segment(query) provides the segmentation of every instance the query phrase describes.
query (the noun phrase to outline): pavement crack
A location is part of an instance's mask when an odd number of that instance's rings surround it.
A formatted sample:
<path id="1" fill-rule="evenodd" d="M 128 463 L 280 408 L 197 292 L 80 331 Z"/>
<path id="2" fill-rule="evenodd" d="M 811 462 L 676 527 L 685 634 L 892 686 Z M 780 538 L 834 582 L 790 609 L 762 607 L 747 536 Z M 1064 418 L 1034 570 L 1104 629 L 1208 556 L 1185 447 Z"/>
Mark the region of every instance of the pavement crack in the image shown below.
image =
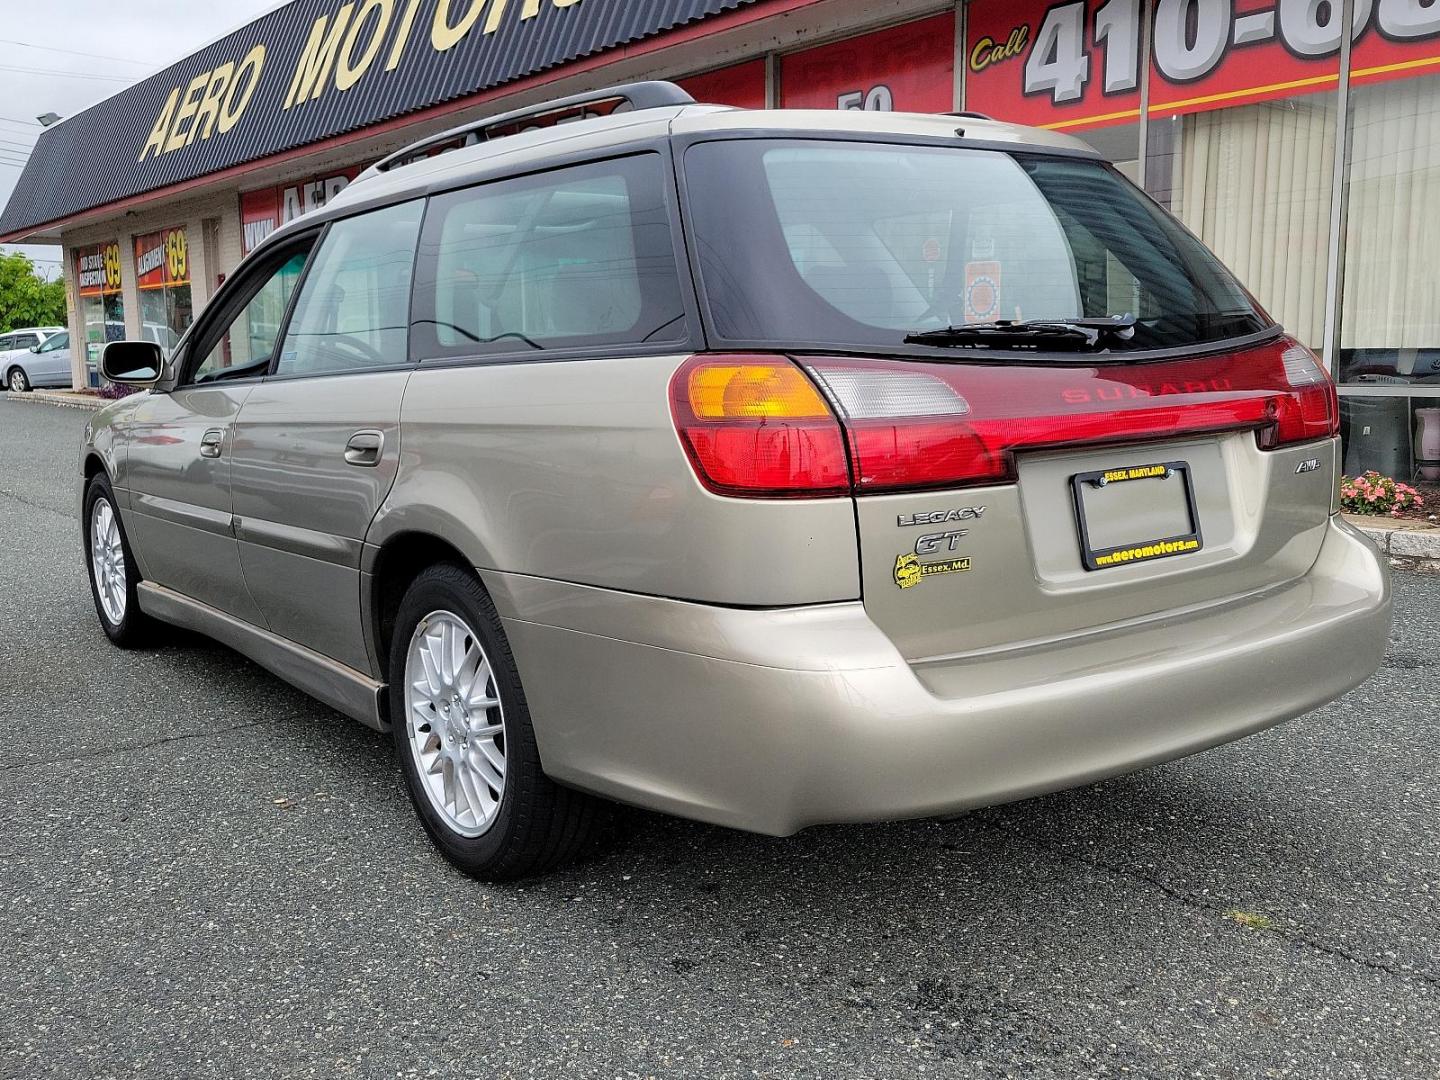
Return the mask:
<path id="1" fill-rule="evenodd" d="M 0 496 L 13 500 L 25 506 L 40 510 L 73 520 L 78 520 L 78 514 L 58 509 L 53 506 L 34 499 L 7 488 L 0 487 Z"/>
<path id="2" fill-rule="evenodd" d="M 1440 666 L 1440 659 L 1426 656 L 1407 656 L 1386 652 L 1382 662 L 1382 667 L 1391 670 L 1424 670 Z"/>
<path id="3" fill-rule="evenodd" d="M 1269 926 L 1251 931 L 1271 934 L 1333 958 L 1349 961 L 1381 974 L 1409 982 L 1417 982 L 1432 990 L 1440 990 L 1440 976 L 1417 970 L 1400 968 L 1361 956 L 1345 948 L 1307 935 L 1300 931 L 1278 926 Z M 1132 868 L 1070 853 L 1037 841 L 1037 846 L 1060 859 L 1126 878 L 1154 888 L 1183 905 L 1195 910 L 1223 917 L 1227 908 L 1198 899 L 1194 895 Z"/>
<path id="4" fill-rule="evenodd" d="M 300 718 L 302 714 L 296 714 L 273 717 L 213 730 L 199 731 L 162 737 L 152 740 L 111 747 L 71 756 L 28 760 L 0 766 L 0 773 L 7 773 L 29 768 L 77 762 L 116 756 L 178 742 L 218 737 L 232 733 Z"/>

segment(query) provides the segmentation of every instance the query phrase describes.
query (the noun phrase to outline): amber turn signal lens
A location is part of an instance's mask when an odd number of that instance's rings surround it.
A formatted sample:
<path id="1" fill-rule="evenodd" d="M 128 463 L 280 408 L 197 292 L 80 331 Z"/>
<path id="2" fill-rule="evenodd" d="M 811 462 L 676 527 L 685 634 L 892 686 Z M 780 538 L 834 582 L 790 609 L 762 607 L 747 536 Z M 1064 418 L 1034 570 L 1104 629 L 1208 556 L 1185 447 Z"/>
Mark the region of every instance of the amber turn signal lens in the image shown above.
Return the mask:
<path id="1" fill-rule="evenodd" d="M 817 419 L 830 417 L 830 410 L 814 386 L 798 368 L 787 362 L 776 364 L 705 364 L 694 368 L 689 372 L 688 391 L 689 404 L 696 418 L 703 420 L 738 419 Z"/>
<path id="2" fill-rule="evenodd" d="M 756 498 L 818 498 L 848 494 L 851 486 L 842 429 L 824 399 L 806 375 L 789 359 L 771 354 L 701 354 L 690 358 L 675 372 L 670 384 L 671 409 L 678 433 L 700 484 L 715 494 Z"/>

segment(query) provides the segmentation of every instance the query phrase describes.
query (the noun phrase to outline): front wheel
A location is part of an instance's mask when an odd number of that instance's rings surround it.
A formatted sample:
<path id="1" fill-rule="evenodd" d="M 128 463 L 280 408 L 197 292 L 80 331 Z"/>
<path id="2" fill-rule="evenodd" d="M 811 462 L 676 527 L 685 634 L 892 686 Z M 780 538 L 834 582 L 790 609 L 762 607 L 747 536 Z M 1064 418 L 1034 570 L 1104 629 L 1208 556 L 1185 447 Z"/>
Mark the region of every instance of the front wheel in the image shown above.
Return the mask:
<path id="1" fill-rule="evenodd" d="M 23 369 L 16 367 L 10 371 L 7 382 L 9 390 L 16 393 L 26 393 L 32 388 L 27 375 Z"/>
<path id="2" fill-rule="evenodd" d="M 397 613 L 389 660 L 391 720 L 397 755 L 413 804 L 428 834 L 444 855 L 461 870 L 487 881 L 511 880 L 542 872 L 574 857 L 589 842 L 603 813 L 603 803 L 554 783 L 543 773 L 523 688 L 504 632 L 491 600 L 473 574 L 456 566 L 443 565 L 425 570 L 408 589 Z"/>
<path id="3" fill-rule="evenodd" d="M 105 474 L 98 474 L 89 481 L 84 502 L 84 547 L 94 603 L 102 628 L 113 643 L 123 648 L 131 648 L 146 644 L 152 639 L 155 623 L 139 609 L 136 589 L 140 576 L 117 509 L 113 491 Z"/>

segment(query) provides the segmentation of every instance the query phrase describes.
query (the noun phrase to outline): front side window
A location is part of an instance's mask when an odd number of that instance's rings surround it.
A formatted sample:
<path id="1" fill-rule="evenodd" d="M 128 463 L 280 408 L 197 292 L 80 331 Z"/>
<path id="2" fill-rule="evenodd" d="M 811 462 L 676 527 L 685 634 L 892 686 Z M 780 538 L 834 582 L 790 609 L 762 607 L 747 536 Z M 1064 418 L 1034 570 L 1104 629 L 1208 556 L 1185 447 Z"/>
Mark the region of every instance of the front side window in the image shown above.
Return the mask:
<path id="1" fill-rule="evenodd" d="M 289 376 L 344 372 L 406 363 L 412 270 L 424 202 L 416 200 L 334 222 L 326 234 L 298 297 L 274 373 Z"/>
<path id="2" fill-rule="evenodd" d="M 202 346 L 205 352 L 191 379 L 197 383 L 262 374 L 268 370 L 287 307 L 307 260 L 310 247 L 307 243 L 303 248 L 279 256 L 278 261 L 262 268 L 255 278 L 258 284 L 238 312 L 217 335 L 209 334 Z M 175 343 L 167 337 L 154 335 L 147 326 L 144 340 L 154 341 L 168 352 Z"/>
<path id="3" fill-rule="evenodd" d="M 894 349 L 910 335 L 996 321 L 1065 321 L 1132 315 L 1137 320 L 1133 338 L 1115 347 L 1153 349 L 1181 347 L 1254 333 L 1268 325 L 1236 282 L 1197 242 L 1100 161 L 948 147 L 831 141 L 738 140 L 699 144 L 684 158 L 689 204 L 707 305 L 720 337 L 734 341 Z"/>
<path id="4" fill-rule="evenodd" d="M 48 353 L 58 351 L 68 347 L 69 340 L 69 336 L 68 332 L 61 332 L 52 336 L 39 346 L 38 352 L 43 353 Z"/>
<path id="5" fill-rule="evenodd" d="M 421 358 L 450 358 L 519 351 L 677 341 L 686 333 L 659 155 L 647 154 L 484 185 L 434 198 L 427 221 L 416 300 L 416 347 Z"/>

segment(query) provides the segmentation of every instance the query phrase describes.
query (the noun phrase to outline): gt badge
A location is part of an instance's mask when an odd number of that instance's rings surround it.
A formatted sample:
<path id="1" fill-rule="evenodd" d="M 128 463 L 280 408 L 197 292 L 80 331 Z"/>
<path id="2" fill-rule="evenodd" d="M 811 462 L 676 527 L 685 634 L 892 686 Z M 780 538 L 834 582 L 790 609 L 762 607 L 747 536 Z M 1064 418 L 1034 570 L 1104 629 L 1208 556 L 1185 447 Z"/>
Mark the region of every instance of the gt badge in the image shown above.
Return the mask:
<path id="1" fill-rule="evenodd" d="M 953 552 L 962 538 L 967 535 L 969 530 L 963 529 L 958 529 L 940 533 L 922 535 L 917 539 L 914 549 L 915 555 L 926 556 L 938 553 L 944 548 Z"/>
<path id="2" fill-rule="evenodd" d="M 897 555 L 894 570 L 894 579 L 897 586 L 902 589 L 912 588 L 925 579 L 934 576 L 969 571 L 971 567 L 971 558 L 967 556 L 935 563 L 921 563 L 918 556 L 912 553 Z"/>

